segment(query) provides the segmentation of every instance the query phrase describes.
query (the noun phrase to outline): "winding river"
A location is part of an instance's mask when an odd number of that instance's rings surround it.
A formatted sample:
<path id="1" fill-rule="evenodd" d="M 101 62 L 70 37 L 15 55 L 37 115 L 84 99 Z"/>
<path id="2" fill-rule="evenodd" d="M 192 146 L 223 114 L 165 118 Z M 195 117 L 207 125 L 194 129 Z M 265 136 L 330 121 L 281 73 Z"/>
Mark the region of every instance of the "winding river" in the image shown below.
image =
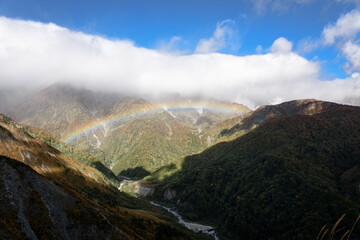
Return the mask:
<path id="1" fill-rule="evenodd" d="M 172 214 L 177 218 L 179 223 L 183 225 L 187 228 L 195 232 L 201 232 L 211 236 L 216 240 L 219 240 L 218 236 L 217 236 L 213 227 L 209 226 L 203 225 L 196 223 L 187 222 L 183 220 L 182 216 L 175 211 L 167 207 L 161 205 L 151 201 L 149 202 L 154 205 L 165 209 Z"/>
<path id="2" fill-rule="evenodd" d="M 195 232 L 201 232 L 208 235 L 212 236 L 215 240 L 219 240 L 219 239 L 215 232 L 214 227 L 210 226 L 202 225 L 197 223 L 193 223 L 184 221 L 181 215 L 175 211 L 167 207 L 161 205 L 152 201 L 148 201 L 152 204 L 158 207 L 160 207 L 166 210 L 176 217 L 177 218 L 179 223 L 183 225 L 187 228 Z M 133 180 L 125 179 L 120 182 L 120 184 L 118 190 L 121 191 L 121 189 L 125 183 L 131 182 L 135 182 Z"/>

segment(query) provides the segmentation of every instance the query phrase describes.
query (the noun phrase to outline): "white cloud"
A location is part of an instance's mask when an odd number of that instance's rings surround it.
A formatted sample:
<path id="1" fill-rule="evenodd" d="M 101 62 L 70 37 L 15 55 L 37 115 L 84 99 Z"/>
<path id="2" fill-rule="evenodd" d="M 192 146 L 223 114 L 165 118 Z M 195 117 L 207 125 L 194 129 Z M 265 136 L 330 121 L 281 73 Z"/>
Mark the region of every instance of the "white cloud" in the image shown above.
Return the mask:
<path id="1" fill-rule="evenodd" d="M 208 39 L 201 39 L 196 47 L 195 52 L 198 53 L 211 53 L 219 51 L 229 46 L 235 48 L 236 48 L 239 43 L 238 44 L 237 32 L 235 28 L 235 23 L 233 20 L 227 19 L 217 23 L 217 25 L 216 29 L 214 32 L 212 37 Z"/>
<path id="2" fill-rule="evenodd" d="M 159 51 L 137 47 L 131 41 L 111 40 L 102 37 L 76 32 L 51 24 L 46 24 L 30 21 L 16 20 L 0 17 L 0 88 L 24 86 L 42 87 L 61 81 L 70 82 L 96 90 L 108 90 L 143 96 L 157 96 L 168 93 L 177 93 L 184 96 L 196 95 L 241 102 L 252 107 L 257 105 L 268 104 L 277 99 L 289 100 L 299 98 L 317 98 L 326 100 L 341 101 L 344 97 L 359 96 L 359 85 L 360 79 L 355 77 L 348 80 L 318 81 L 319 64 L 308 60 L 291 51 L 291 43 L 283 38 L 277 39 L 271 48 L 277 52 L 244 56 L 237 56 L 216 53 L 183 55 L 173 55 Z M 214 35 L 220 36 L 220 31 Z"/>
<path id="3" fill-rule="evenodd" d="M 348 40 L 353 39 L 356 37 L 360 30 L 360 11 L 356 10 L 354 10 L 340 17 L 335 24 L 331 24 L 328 26 L 324 28 L 322 35 L 323 41 L 325 45 L 329 45 L 334 44 L 336 40 L 341 39 Z"/>
<path id="4" fill-rule="evenodd" d="M 326 26 L 322 31 L 321 38 L 315 39 L 309 37 L 302 40 L 297 44 L 297 50 L 301 53 L 307 53 L 312 51 L 322 46 L 328 46 L 336 44 L 338 48 L 343 48 L 344 44 L 349 41 L 356 39 L 360 30 L 360 10 L 355 9 L 341 16 L 335 23 L 331 23 Z M 338 2 L 343 1 L 356 2 L 351 0 L 338 0 Z"/>
<path id="5" fill-rule="evenodd" d="M 345 43 L 342 49 L 343 52 L 346 58 L 347 58 L 349 62 L 350 63 L 346 65 L 347 69 L 344 69 L 349 73 L 350 73 L 354 71 L 360 71 L 360 46 L 350 41 L 349 41 Z"/>
<path id="6" fill-rule="evenodd" d="M 342 52 L 347 61 L 343 66 L 345 71 L 349 74 L 355 71 L 360 71 L 360 49 L 359 40 L 356 40 L 360 31 L 360 11 L 356 9 L 344 15 L 339 18 L 335 24 L 330 24 L 326 27 L 324 29 L 322 33 L 322 41 L 324 45 L 331 45 L 335 44 Z"/>
<path id="7" fill-rule="evenodd" d="M 286 53 L 290 53 L 292 49 L 292 43 L 286 39 L 282 37 L 281 37 L 277 39 L 276 39 L 270 48 L 271 52 L 276 53 L 281 53 L 285 54 Z"/>

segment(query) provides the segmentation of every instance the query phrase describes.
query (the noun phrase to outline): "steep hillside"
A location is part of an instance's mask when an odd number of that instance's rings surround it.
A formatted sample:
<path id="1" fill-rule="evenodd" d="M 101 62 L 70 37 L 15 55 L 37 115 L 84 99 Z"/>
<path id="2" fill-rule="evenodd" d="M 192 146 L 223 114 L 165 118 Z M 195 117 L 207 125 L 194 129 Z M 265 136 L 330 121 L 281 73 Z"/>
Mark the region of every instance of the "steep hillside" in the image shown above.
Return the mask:
<path id="1" fill-rule="evenodd" d="M 0 237 L 4 239 L 201 239 L 205 237 L 196 235 L 183 228 L 157 208 L 145 201 L 134 198 L 121 193 L 116 189 L 107 184 L 106 178 L 97 170 L 65 155 L 41 141 L 30 136 L 21 125 L 0 114 L 0 196 L 1 201 L 0 212 L 1 216 L 0 225 Z"/>
<path id="2" fill-rule="evenodd" d="M 243 115 L 234 117 L 215 124 L 208 129 L 203 135 L 204 140 L 206 140 L 206 143 L 208 147 L 222 141 L 232 140 L 239 136 L 243 135 L 245 133 L 243 132 L 234 132 L 233 134 L 229 134 L 227 135 L 223 134 L 222 135 L 223 131 L 227 131 L 227 129 L 231 129 L 231 128 L 240 124 L 241 124 L 242 120 L 247 117 L 251 114 L 251 112 Z"/>
<path id="3" fill-rule="evenodd" d="M 316 104 L 308 103 L 309 108 L 302 112 L 309 115 L 296 115 L 270 120 L 241 137 L 229 142 L 220 143 L 199 154 L 187 157 L 180 163 L 169 165 L 158 171 L 147 179 L 156 189 L 154 197 L 162 201 L 167 200 L 175 204 L 177 209 L 190 219 L 207 220 L 218 226 L 218 232 L 225 239 L 315 239 L 324 224 L 331 226 L 345 213 L 347 216 L 336 234 L 336 239 L 340 239 L 345 230 L 350 228 L 360 211 L 360 193 L 358 187 L 360 183 L 360 108 L 316 101 Z M 258 123 L 273 116 L 274 109 L 261 116 L 253 114 L 252 122 Z M 358 227 L 352 236 L 354 240 L 360 237 Z M 293 113 L 295 109 L 284 109 L 285 113 Z M 283 105 L 294 106 L 292 102 Z M 247 128 L 253 128 L 250 123 Z"/>
<path id="4" fill-rule="evenodd" d="M 43 130 L 36 128 L 28 126 L 21 126 L 21 130 L 22 129 L 35 138 L 43 141 L 47 144 L 65 154 L 70 157 L 75 159 L 87 165 L 96 169 L 103 174 L 107 181 L 111 182 L 115 187 L 119 186 L 120 180 L 113 172 L 109 169 L 97 158 L 82 151 L 76 149 L 71 146 L 64 143 L 51 134 Z"/>
<path id="5" fill-rule="evenodd" d="M 204 148 L 202 142 L 192 133 L 167 113 L 162 111 L 155 114 L 138 118 L 130 121 L 114 130 L 108 135 L 107 140 L 104 144 L 101 149 L 113 157 L 112 163 L 107 163 L 112 166 L 112 170 L 117 174 L 121 172 L 121 175 L 136 176 L 136 168 L 140 168 L 151 173 L 160 167 L 181 156 L 192 154 L 198 152 Z M 113 143 L 117 143 L 115 146 Z"/>
<path id="6" fill-rule="evenodd" d="M 204 136 L 208 141 L 211 145 L 223 141 L 232 140 L 238 137 L 243 135 L 263 123 L 273 119 L 276 119 L 287 116 L 299 115 L 311 115 L 325 111 L 330 108 L 336 105 L 335 103 L 326 102 L 320 101 L 313 99 L 306 99 L 302 100 L 296 100 L 275 105 L 268 105 L 260 107 L 254 111 L 241 116 L 226 120 L 215 125 L 206 132 Z"/>
<path id="7" fill-rule="evenodd" d="M 124 97 L 117 94 L 107 94 L 99 92 L 94 92 L 84 89 L 79 89 L 66 85 L 57 84 L 47 88 L 32 97 L 12 111 L 11 116 L 25 124 L 46 130 L 52 133 L 56 137 L 71 145 L 78 150 L 94 156 L 109 168 L 113 169 L 116 174 L 138 175 L 134 168 L 142 169 L 140 176 L 159 168 L 175 158 L 198 152 L 202 149 L 204 145 L 199 137 L 183 126 L 168 113 L 144 100 L 140 99 Z"/>

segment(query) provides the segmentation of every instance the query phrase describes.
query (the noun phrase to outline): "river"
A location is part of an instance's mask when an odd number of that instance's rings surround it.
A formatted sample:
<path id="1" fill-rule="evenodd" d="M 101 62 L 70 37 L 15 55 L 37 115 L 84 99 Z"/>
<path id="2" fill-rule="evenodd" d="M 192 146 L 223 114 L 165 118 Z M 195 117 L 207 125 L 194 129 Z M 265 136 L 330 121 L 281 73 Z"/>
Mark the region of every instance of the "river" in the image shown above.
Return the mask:
<path id="1" fill-rule="evenodd" d="M 187 228 L 195 232 L 201 232 L 211 236 L 216 240 L 219 240 L 218 236 L 217 236 L 215 231 L 213 227 L 199 224 L 197 223 L 193 223 L 184 221 L 181 215 L 175 211 L 167 207 L 161 205 L 151 201 L 149 202 L 154 205 L 165 209 L 172 214 L 177 218 L 179 223 L 183 225 Z"/>
<path id="2" fill-rule="evenodd" d="M 150 201 L 150 203 L 158 207 L 159 207 L 163 208 L 169 212 L 177 218 L 179 223 L 183 225 L 187 228 L 195 232 L 201 232 L 211 236 L 216 240 L 220 240 L 219 239 L 215 232 L 214 227 L 210 226 L 203 225 L 201 224 L 188 222 L 184 221 L 181 215 L 175 211 L 167 207 L 161 205 L 154 202 Z M 120 184 L 118 190 L 121 191 L 121 189 L 125 183 L 130 182 L 134 182 L 134 180 L 125 179 L 120 182 Z"/>

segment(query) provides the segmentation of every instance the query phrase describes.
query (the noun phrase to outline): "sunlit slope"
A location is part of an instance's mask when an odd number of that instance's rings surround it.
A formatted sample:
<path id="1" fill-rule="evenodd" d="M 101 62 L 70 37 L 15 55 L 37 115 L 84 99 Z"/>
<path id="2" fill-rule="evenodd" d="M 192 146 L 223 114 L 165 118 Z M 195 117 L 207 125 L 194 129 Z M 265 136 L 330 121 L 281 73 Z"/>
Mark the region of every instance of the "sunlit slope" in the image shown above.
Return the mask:
<path id="1" fill-rule="evenodd" d="M 324 224 L 332 225 L 345 213 L 349 216 L 343 224 L 344 229 L 350 229 L 360 211 L 360 196 L 358 188 L 360 181 L 360 108 L 317 101 L 311 115 L 296 115 L 270 120 L 233 141 L 220 143 L 199 154 L 187 157 L 182 162 L 165 167 L 147 179 L 156 187 L 155 197 L 163 199 L 166 190 L 176 191 L 176 196 L 171 200 L 188 218 L 210 220 L 219 226 L 220 236 L 231 239 L 314 239 Z M 340 238 L 345 231 L 340 231 L 336 236 Z M 359 237 L 358 231 L 352 237 Z M 315 113 L 321 107 L 321 113 Z M 165 177 L 169 171 L 171 176 Z"/>
<path id="2" fill-rule="evenodd" d="M 195 235 L 178 225 L 174 220 L 159 212 L 157 208 L 147 202 L 125 195 L 107 183 L 106 179 L 99 171 L 63 154 L 41 141 L 32 137 L 24 131 L 24 127 L 3 115 L 0 115 L 0 176 L 1 205 L 0 212 L 1 216 L 0 227 L 1 238 L 20 239 L 138 239 L 200 239 L 204 237 Z"/>
<path id="3" fill-rule="evenodd" d="M 132 170 L 138 167 L 143 169 L 147 172 L 151 172 L 166 164 L 173 159 L 190 154 L 198 152 L 204 148 L 204 145 L 200 138 L 182 125 L 168 113 L 162 109 L 157 108 L 148 102 L 140 99 L 128 101 L 127 103 L 121 102 L 113 105 L 106 114 L 107 123 L 94 130 L 80 136 L 69 142 L 74 147 L 85 151 L 91 154 L 95 151 L 95 155 L 101 159 L 103 154 L 104 164 L 112 169 L 116 175 L 123 171 L 123 175 L 127 173 L 129 175 L 140 176 Z M 94 142 L 94 136 L 96 136 L 96 142 Z M 73 132 L 80 132 L 77 129 Z M 88 143 L 93 141 L 93 145 Z"/>
<path id="4" fill-rule="evenodd" d="M 244 132 L 239 132 L 229 135 L 222 135 L 223 131 L 231 128 L 236 125 L 241 123 L 243 119 L 251 114 L 251 112 L 246 114 L 239 116 L 234 117 L 220 122 L 213 125 L 203 134 L 203 139 L 207 141 L 206 142 L 207 146 L 209 147 L 219 142 L 228 140 L 232 140 L 239 136 L 244 134 Z"/>
<path id="5" fill-rule="evenodd" d="M 60 172 L 65 169 L 72 169 L 97 181 L 104 181 L 103 175 L 96 170 L 83 164 L 80 162 L 67 156 L 40 140 L 33 138 L 30 134 L 25 131 L 23 126 L 13 121 L 4 115 L 0 114 L 0 142 L 1 146 L 0 151 L 1 155 L 17 160 L 31 167 L 40 174 L 45 175 Z"/>
<path id="6" fill-rule="evenodd" d="M 109 135 L 107 140 L 102 147 L 102 150 L 113 156 L 112 169 L 116 174 L 129 168 L 142 167 L 147 171 L 151 172 L 179 157 L 199 152 L 200 150 L 204 148 L 203 144 L 199 138 L 173 118 L 169 113 L 161 111 L 161 112 L 133 120 L 116 129 Z"/>
<path id="7" fill-rule="evenodd" d="M 21 128 L 33 137 L 42 141 L 70 157 L 75 159 L 87 165 L 96 169 L 102 173 L 108 182 L 115 186 L 119 186 L 120 181 L 116 175 L 109 169 L 96 157 L 86 153 L 83 151 L 78 150 L 56 138 L 53 134 L 37 128 L 29 126 L 21 126 Z M 104 159 L 103 155 L 99 156 L 103 158 L 100 159 Z M 101 153 L 97 151 L 97 153 Z M 96 154 L 94 155 L 98 155 L 100 154 Z"/>
<path id="8" fill-rule="evenodd" d="M 23 123 L 49 131 L 57 137 L 69 144 L 78 150 L 83 151 L 95 157 L 117 174 L 125 170 L 133 175 L 133 168 L 140 167 L 145 172 L 151 172 L 167 163 L 175 158 L 198 152 L 204 148 L 205 144 L 198 136 L 184 126 L 166 111 L 142 99 L 124 97 L 116 94 L 98 93 L 83 89 L 77 89 L 67 85 L 58 84 L 45 89 L 17 107 L 12 113 L 15 118 Z"/>
<path id="9" fill-rule="evenodd" d="M 208 131 L 204 133 L 204 137 L 207 139 L 210 144 L 212 144 L 223 141 L 232 140 L 238 137 L 243 135 L 251 130 L 255 128 L 263 123 L 273 119 L 277 119 L 283 117 L 297 115 L 311 115 L 325 111 L 330 108 L 336 105 L 335 103 L 320 101 L 313 99 L 306 99 L 302 100 L 297 100 L 286 102 L 280 104 L 274 105 L 268 105 L 262 106 L 255 110 L 244 115 L 232 118 L 219 123 L 211 127 Z"/>

